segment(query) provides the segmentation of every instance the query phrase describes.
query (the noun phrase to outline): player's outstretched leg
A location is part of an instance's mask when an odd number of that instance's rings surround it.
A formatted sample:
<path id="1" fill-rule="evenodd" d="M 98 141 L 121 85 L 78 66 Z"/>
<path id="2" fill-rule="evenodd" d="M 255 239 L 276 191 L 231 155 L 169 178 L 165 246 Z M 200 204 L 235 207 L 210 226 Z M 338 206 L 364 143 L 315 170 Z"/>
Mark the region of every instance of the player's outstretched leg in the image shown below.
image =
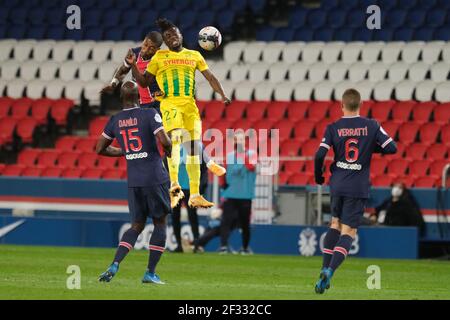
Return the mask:
<path id="1" fill-rule="evenodd" d="M 118 272 L 120 263 L 133 248 L 139 235 L 142 231 L 145 225 L 146 224 L 133 224 L 133 226 L 124 233 L 122 237 L 116 252 L 114 259 L 112 263 L 105 272 L 100 275 L 98 280 L 101 282 L 110 282 L 117 272 Z"/>
<path id="2" fill-rule="evenodd" d="M 180 161 L 180 156 L 182 135 L 182 131 L 179 129 L 175 129 L 170 132 L 170 136 L 172 144 L 172 150 L 171 157 L 167 157 L 168 163 L 168 168 L 171 184 L 170 191 L 171 208 L 175 208 L 178 204 L 180 200 L 184 198 L 184 194 L 182 191 L 178 181 L 178 177 Z"/>
<path id="3" fill-rule="evenodd" d="M 150 239 L 149 250 L 149 255 L 148 266 L 146 271 L 142 280 L 143 283 L 165 284 L 159 277 L 155 272 L 156 267 L 165 249 L 166 237 L 166 224 L 165 217 L 163 217 L 158 219 L 154 218 L 154 228 Z"/>
<path id="4" fill-rule="evenodd" d="M 204 147 L 201 141 L 197 140 L 196 142 L 198 145 L 199 150 L 202 150 L 202 161 L 204 161 L 205 162 L 208 169 L 210 171 L 215 175 L 219 177 L 224 175 L 226 173 L 226 169 L 222 166 L 218 164 L 212 159 L 211 160 L 210 156 Z"/>

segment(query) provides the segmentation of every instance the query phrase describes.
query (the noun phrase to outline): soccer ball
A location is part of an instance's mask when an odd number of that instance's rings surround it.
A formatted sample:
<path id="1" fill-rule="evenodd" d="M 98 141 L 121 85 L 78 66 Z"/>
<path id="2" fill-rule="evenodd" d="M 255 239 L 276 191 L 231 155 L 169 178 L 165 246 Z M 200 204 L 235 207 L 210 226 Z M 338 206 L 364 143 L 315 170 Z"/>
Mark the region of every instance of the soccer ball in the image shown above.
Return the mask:
<path id="1" fill-rule="evenodd" d="M 201 29 L 198 36 L 198 42 L 199 44 L 204 50 L 211 51 L 219 47 L 222 41 L 222 37 L 220 32 L 217 28 L 210 26 L 208 26 Z"/>

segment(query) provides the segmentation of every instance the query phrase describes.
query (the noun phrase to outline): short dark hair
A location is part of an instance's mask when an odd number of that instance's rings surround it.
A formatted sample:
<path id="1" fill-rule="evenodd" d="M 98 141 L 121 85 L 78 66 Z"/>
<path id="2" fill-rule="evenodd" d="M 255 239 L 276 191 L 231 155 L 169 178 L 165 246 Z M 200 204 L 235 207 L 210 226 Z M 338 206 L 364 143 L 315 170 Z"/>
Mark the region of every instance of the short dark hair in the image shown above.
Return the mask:
<path id="1" fill-rule="evenodd" d="M 361 100 L 361 96 L 359 92 L 355 89 L 351 88 L 344 91 L 342 98 L 342 103 L 345 109 L 346 109 L 350 111 L 356 111 L 360 108 Z"/>
<path id="2" fill-rule="evenodd" d="M 177 26 L 173 23 L 165 18 L 159 18 L 156 20 L 156 24 L 160 29 L 162 33 L 163 33 L 168 30 L 172 28 L 177 28 Z"/>
<path id="3" fill-rule="evenodd" d="M 150 31 L 146 36 L 146 38 L 150 39 L 156 46 L 160 47 L 162 45 L 163 41 L 163 39 L 161 33 L 156 31 Z"/>

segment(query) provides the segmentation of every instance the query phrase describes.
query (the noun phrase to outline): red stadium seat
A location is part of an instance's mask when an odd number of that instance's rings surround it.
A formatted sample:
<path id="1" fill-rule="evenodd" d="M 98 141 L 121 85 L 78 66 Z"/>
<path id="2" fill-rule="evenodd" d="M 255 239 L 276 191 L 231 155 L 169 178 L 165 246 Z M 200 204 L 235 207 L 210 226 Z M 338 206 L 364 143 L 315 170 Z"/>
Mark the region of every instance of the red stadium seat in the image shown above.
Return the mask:
<path id="1" fill-rule="evenodd" d="M 430 161 L 426 160 L 414 160 L 416 161 L 412 161 L 409 165 L 409 173 L 410 175 L 423 176 L 427 175 L 430 165 Z"/>
<path id="2" fill-rule="evenodd" d="M 392 109 L 392 115 L 393 121 L 399 122 L 402 123 L 407 121 L 410 119 L 411 113 L 412 110 L 417 103 L 418 102 L 412 101 L 401 101 L 394 105 Z"/>
<path id="3" fill-rule="evenodd" d="M 372 179 L 371 178 L 371 182 L 372 186 L 377 187 L 387 187 L 391 186 L 393 182 L 393 178 L 391 176 L 387 175 L 379 175 Z"/>
<path id="4" fill-rule="evenodd" d="M 387 132 L 390 137 L 395 138 L 397 135 L 398 130 L 400 126 L 400 124 L 396 122 L 392 121 L 386 121 L 381 124 L 382 128 Z"/>
<path id="5" fill-rule="evenodd" d="M 270 103 L 267 108 L 267 118 L 275 122 L 280 120 L 284 118 L 287 109 L 288 103 L 288 102 L 275 101 Z"/>
<path id="6" fill-rule="evenodd" d="M 14 99 L 7 97 L 0 97 L 0 119 L 8 116 L 10 112 L 11 107 L 12 103 L 13 105 Z"/>
<path id="7" fill-rule="evenodd" d="M 393 161 L 392 159 L 388 165 L 387 170 L 388 174 L 400 175 L 400 176 L 405 174 L 407 169 L 409 165 L 409 161 L 405 159 L 394 159 Z"/>
<path id="8" fill-rule="evenodd" d="M 127 167 L 127 161 L 125 157 L 119 157 L 118 162 L 118 167 L 122 169 L 126 169 Z"/>
<path id="9" fill-rule="evenodd" d="M 2 173 L 5 168 L 6 165 L 2 163 L 0 163 L 0 175 Z"/>
<path id="10" fill-rule="evenodd" d="M 295 124 L 294 127 L 294 133 L 295 139 L 303 141 L 305 141 L 309 140 L 312 136 L 315 124 L 313 122 L 305 120 L 301 120 Z"/>
<path id="11" fill-rule="evenodd" d="M 62 171 L 61 177 L 68 178 L 80 178 L 81 176 L 81 175 L 85 169 L 86 168 L 82 168 L 78 167 L 80 168 L 68 168 Z"/>
<path id="12" fill-rule="evenodd" d="M 281 185 L 286 185 L 288 182 L 289 176 L 290 178 L 291 173 L 287 172 L 279 172 L 278 177 L 278 184 Z"/>
<path id="13" fill-rule="evenodd" d="M 3 176 L 20 176 L 23 171 L 26 167 L 24 165 L 18 164 L 14 164 L 12 165 L 6 165 L 2 173 Z"/>
<path id="14" fill-rule="evenodd" d="M 437 138 L 441 128 L 440 127 L 439 125 L 430 122 L 422 125 L 419 130 L 420 138 L 421 142 L 428 145 L 433 144 L 437 141 Z"/>
<path id="15" fill-rule="evenodd" d="M 36 162 L 37 158 L 38 158 L 42 151 L 41 149 L 37 149 L 27 148 L 20 152 L 17 159 L 18 164 L 21 164 L 27 166 L 34 166 Z"/>
<path id="16" fill-rule="evenodd" d="M 273 125 L 273 129 L 278 129 L 279 131 L 279 137 L 280 141 L 284 141 L 288 139 L 291 137 L 294 126 L 294 123 L 290 121 L 292 120 L 286 119 L 284 119 L 277 122 Z"/>
<path id="17" fill-rule="evenodd" d="M 60 99 L 55 101 L 51 108 L 50 112 L 51 116 L 55 121 L 57 125 L 66 125 L 67 123 L 67 117 L 70 110 L 74 105 L 74 101 L 67 99 Z"/>
<path id="18" fill-rule="evenodd" d="M 437 177 L 427 176 L 425 177 L 418 177 L 414 182 L 414 187 L 419 188 L 432 188 L 436 187 L 437 179 L 438 179 Z"/>
<path id="19" fill-rule="evenodd" d="M 412 175 L 404 175 L 406 176 L 396 177 L 393 181 L 393 183 L 400 183 L 404 184 L 407 188 L 409 188 L 413 187 L 414 183 L 414 182 L 417 178 L 416 176 Z"/>
<path id="20" fill-rule="evenodd" d="M 116 167 L 117 163 L 117 159 L 116 157 L 112 157 L 100 156 L 98 158 L 98 162 L 97 166 L 100 168 L 107 169 L 111 169 Z"/>
<path id="21" fill-rule="evenodd" d="M 26 117 L 18 122 L 16 129 L 17 135 L 22 139 L 22 143 L 32 143 L 33 141 L 33 135 L 38 123 L 34 118 L 30 117 Z"/>
<path id="22" fill-rule="evenodd" d="M 60 150 L 50 149 L 42 149 L 42 152 L 39 154 L 37 164 L 40 166 L 46 167 L 50 167 L 54 166 L 61 152 Z"/>
<path id="23" fill-rule="evenodd" d="M 17 121 L 14 119 L 10 117 L 6 118 L 4 118 L 0 120 L 0 141 L 2 141 L 2 144 L 7 143 L 11 143 L 13 140 L 13 135 L 16 127 Z"/>
<path id="24" fill-rule="evenodd" d="M 316 138 L 321 139 L 324 137 L 325 132 L 326 128 L 330 123 L 329 119 L 323 119 L 315 124 L 315 134 Z"/>
<path id="25" fill-rule="evenodd" d="M 306 185 L 310 184 L 310 179 L 311 181 L 312 176 L 306 173 L 295 173 L 291 175 L 290 176 L 288 180 L 288 184 L 293 185 Z"/>
<path id="26" fill-rule="evenodd" d="M 97 165 L 96 164 L 99 157 L 97 154 L 92 152 L 93 153 L 82 153 L 78 158 L 78 166 L 81 167 L 89 168 L 93 168 Z"/>
<path id="27" fill-rule="evenodd" d="M 247 106 L 246 111 L 247 119 L 252 119 L 254 122 L 263 118 L 268 106 L 269 102 L 270 101 L 253 101 Z"/>
<path id="28" fill-rule="evenodd" d="M 48 115 L 52 105 L 54 102 L 53 100 L 46 98 L 42 98 L 34 101 L 31 107 L 31 114 L 34 119 L 37 120 L 38 124 L 41 125 L 47 123 L 48 119 Z"/>
<path id="29" fill-rule="evenodd" d="M 305 163 L 305 167 L 304 165 L 303 171 L 310 175 L 314 173 L 314 161 L 312 160 L 306 160 Z"/>
<path id="30" fill-rule="evenodd" d="M 232 126 L 235 129 L 241 129 L 246 130 L 252 128 L 253 128 L 253 123 L 254 123 L 253 119 L 241 119 L 236 121 L 235 121 Z"/>
<path id="31" fill-rule="evenodd" d="M 85 170 L 84 170 L 81 176 L 82 178 L 93 179 L 99 179 L 102 177 L 103 173 L 104 170 L 100 168 L 89 168 Z"/>
<path id="32" fill-rule="evenodd" d="M 439 124 L 444 125 L 446 125 L 450 123 L 450 103 L 445 103 L 437 105 L 434 109 L 434 121 Z"/>
<path id="33" fill-rule="evenodd" d="M 229 132 L 227 132 L 227 129 L 234 129 L 233 126 L 233 122 L 228 120 L 224 120 L 222 119 L 214 122 L 210 127 L 211 130 L 218 130 L 222 133 L 223 137 L 224 139 L 228 133 L 229 135 Z M 215 132 L 211 131 L 205 135 L 208 137 L 211 137 L 211 135 L 216 134 Z"/>
<path id="34" fill-rule="evenodd" d="M 75 146 L 75 149 L 84 152 L 93 152 L 95 151 L 95 147 L 97 142 L 97 138 L 83 138 L 78 140 Z"/>
<path id="35" fill-rule="evenodd" d="M 33 100 L 28 98 L 21 98 L 14 101 L 11 107 L 11 116 L 15 119 L 19 120 L 24 118 L 28 116 Z"/>
<path id="36" fill-rule="evenodd" d="M 196 101 L 196 104 L 199 110 L 199 112 L 202 118 L 203 118 L 203 116 L 204 110 L 206 106 L 209 102 L 210 101 Z"/>
<path id="37" fill-rule="evenodd" d="M 61 177 L 62 173 L 64 169 L 60 167 L 48 167 L 43 170 L 41 174 L 41 177 L 51 177 L 56 178 Z"/>
<path id="38" fill-rule="evenodd" d="M 414 143 L 405 148 L 407 149 L 406 150 L 405 157 L 412 160 L 420 160 L 424 158 L 428 147 L 428 145 L 423 143 Z"/>
<path id="39" fill-rule="evenodd" d="M 304 156 L 314 156 L 318 149 L 320 144 L 321 139 L 310 139 L 303 144 L 301 148 L 301 155 Z"/>
<path id="40" fill-rule="evenodd" d="M 208 119 L 208 121 L 216 121 L 222 118 L 222 116 L 225 107 L 222 101 L 212 101 L 206 105 L 205 110 L 205 119 Z"/>
<path id="41" fill-rule="evenodd" d="M 266 129 L 270 131 L 270 130 L 273 126 L 273 122 L 267 119 L 263 119 L 254 123 L 254 129 L 258 131 L 258 130 L 262 129 Z"/>
<path id="42" fill-rule="evenodd" d="M 56 141 L 55 148 L 64 151 L 73 151 L 76 144 L 80 139 L 78 136 L 64 136 L 62 137 Z"/>
<path id="43" fill-rule="evenodd" d="M 332 121 L 336 121 L 340 119 L 343 115 L 342 107 L 341 102 L 337 101 L 333 103 L 332 103 L 329 108 L 329 119 Z"/>
<path id="44" fill-rule="evenodd" d="M 118 179 L 116 180 L 122 179 L 124 172 L 124 170 L 116 169 L 112 169 L 114 170 L 105 170 L 102 175 L 102 178 L 105 179 Z"/>
<path id="45" fill-rule="evenodd" d="M 380 175 L 384 174 L 388 164 L 388 160 L 385 158 L 379 158 L 377 159 L 372 159 L 370 169 L 371 169 L 371 173 L 376 175 Z"/>
<path id="46" fill-rule="evenodd" d="M 293 139 L 285 141 L 281 144 L 280 156 L 298 156 L 301 144 L 301 142 Z"/>
<path id="47" fill-rule="evenodd" d="M 403 158 L 404 156 L 405 151 L 407 147 L 406 145 L 400 142 L 396 142 L 397 148 L 397 152 L 395 154 L 391 155 L 389 155 L 389 159 L 392 159 Z M 374 155 L 376 155 L 375 153 Z"/>
<path id="48" fill-rule="evenodd" d="M 371 108 L 371 117 L 375 119 L 379 122 L 383 122 L 387 120 L 388 120 L 392 108 L 396 103 L 397 102 L 393 100 L 389 100 L 387 101 L 381 101 L 374 103 L 374 104 Z"/>
<path id="49" fill-rule="evenodd" d="M 365 100 L 362 105 L 360 109 L 360 115 L 364 117 L 368 117 L 372 107 L 375 103 L 374 101 L 370 100 Z"/>
<path id="50" fill-rule="evenodd" d="M 305 161 L 301 160 L 296 160 L 294 161 L 285 161 L 284 166 L 284 171 L 288 173 L 295 173 L 300 172 L 302 171 L 305 164 Z"/>
<path id="51" fill-rule="evenodd" d="M 32 167 L 28 167 L 23 170 L 21 174 L 22 176 L 35 177 L 40 177 L 44 168 L 40 166 L 34 166 Z"/>
<path id="52" fill-rule="evenodd" d="M 80 157 L 81 153 L 80 151 L 67 151 L 62 153 L 61 153 L 58 158 L 58 166 L 65 168 L 68 168 L 75 167 L 78 159 Z"/>
<path id="53" fill-rule="evenodd" d="M 288 118 L 294 121 L 300 120 L 304 120 L 306 118 L 305 116 L 309 106 L 312 103 L 309 101 L 293 101 L 288 104 L 287 108 Z"/>
<path id="54" fill-rule="evenodd" d="M 236 121 L 242 119 L 243 117 L 244 112 L 247 106 L 248 102 L 244 101 L 233 101 L 230 105 L 225 108 L 226 115 L 225 118 L 230 121 Z"/>
<path id="55" fill-rule="evenodd" d="M 441 128 L 441 139 L 442 143 L 446 145 L 448 147 L 450 147 L 450 124 L 447 125 Z"/>
<path id="56" fill-rule="evenodd" d="M 331 102 L 327 101 L 316 101 L 309 105 L 308 110 L 308 119 L 311 121 L 317 121 L 321 120 L 326 117 Z"/>
<path id="57" fill-rule="evenodd" d="M 432 145 L 427 149 L 426 154 L 426 155 L 428 159 L 436 160 L 443 159 L 447 157 L 448 148 L 444 144 L 436 143 L 437 144 Z"/>
<path id="58" fill-rule="evenodd" d="M 406 144 L 409 144 L 415 141 L 418 133 L 419 127 L 419 125 L 415 123 L 409 122 L 402 124 L 399 128 L 399 141 L 400 141 Z"/>
<path id="59" fill-rule="evenodd" d="M 450 164 L 450 160 L 446 159 L 439 159 L 441 160 L 436 160 L 430 164 L 430 173 L 431 175 L 442 176 L 443 172 L 443 168 L 448 164 Z"/>
<path id="60" fill-rule="evenodd" d="M 90 122 L 89 129 L 89 136 L 92 136 L 97 137 L 101 135 L 106 125 L 109 120 L 109 117 L 105 116 L 101 116 L 94 119 Z"/>
<path id="61" fill-rule="evenodd" d="M 412 112 L 413 118 L 415 123 L 417 123 L 421 124 L 426 123 L 430 121 L 431 114 L 437 104 L 436 102 L 426 102 L 424 103 L 420 103 L 415 105 Z"/>

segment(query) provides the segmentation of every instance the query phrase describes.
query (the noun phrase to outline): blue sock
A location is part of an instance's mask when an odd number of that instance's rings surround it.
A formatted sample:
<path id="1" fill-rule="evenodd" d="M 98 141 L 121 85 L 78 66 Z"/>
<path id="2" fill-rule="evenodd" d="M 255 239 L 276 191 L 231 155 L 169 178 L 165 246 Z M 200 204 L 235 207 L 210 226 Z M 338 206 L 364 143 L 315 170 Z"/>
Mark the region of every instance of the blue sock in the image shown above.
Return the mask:
<path id="1" fill-rule="evenodd" d="M 113 262 L 119 264 L 132 249 L 134 246 L 139 235 L 139 233 L 135 230 L 131 228 L 130 227 L 123 235 L 120 242 L 115 255 Z"/>
<path id="2" fill-rule="evenodd" d="M 323 248 L 323 263 L 322 268 L 328 268 L 330 264 L 333 254 L 333 250 L 335 246 L 339 240 L 340 236 L 340 231 L 336 229 L 330 228 L 329 229 L 324 239 Z"/>
<path id="3" fill-rule="evenodd" d="M 341 235 L 339 239 L 339 240 L 334 248 L 334 252 L 330 263 L 329 268 L 333 270 L 334 271 L 340 266 L 345 259 L 351 247 L 353 240 L 352 236 L 346 235 Z"/>
<path id="4" fill-rule="evenodd" d="M 159 262 L 161 256 L 165 249 L 166 237 L 166 224 L 162 225 L 155 225 L 150 240 L 149 250 L 148 271 L 154 274 L 157 263 Z"/>

